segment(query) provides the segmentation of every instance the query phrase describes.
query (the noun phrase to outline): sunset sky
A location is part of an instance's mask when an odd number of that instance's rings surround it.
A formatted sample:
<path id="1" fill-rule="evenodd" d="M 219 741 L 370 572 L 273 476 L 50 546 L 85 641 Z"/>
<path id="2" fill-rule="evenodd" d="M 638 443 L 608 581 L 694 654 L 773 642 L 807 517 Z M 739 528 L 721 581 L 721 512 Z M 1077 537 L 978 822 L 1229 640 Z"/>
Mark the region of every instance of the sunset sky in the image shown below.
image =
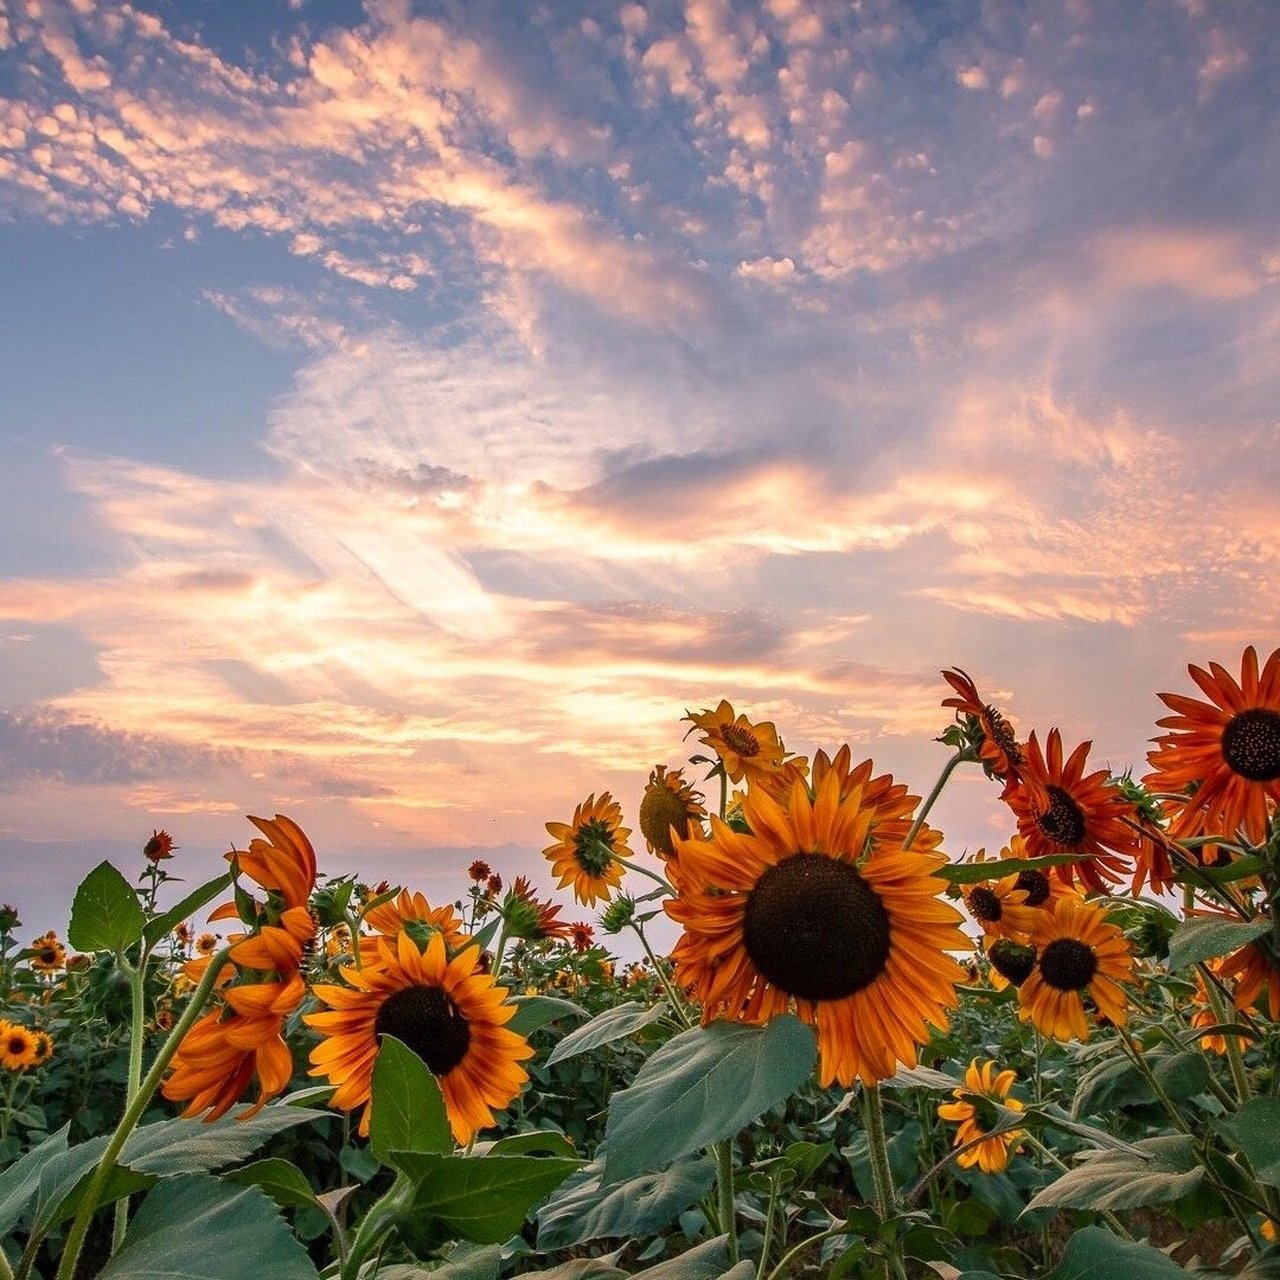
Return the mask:
<path id="1" fill-rule="evenodd" d="M 1280 25 L 1273 0 L 1005 3 L 808 0 L 516 3 L 313 0 L 0 0 L 0 898 L 17 903 L 31 932 L 64 927 L 71 886 L 102 855 L 134 872 L 154 826 L 173 831 L 188 878 L 252 835 L 243 814 L 288 812 L 313 836 L 323 866 L 455 896 L 472 850 L 547 887 L 544 826 L 603 788 L 620 797 L 630 826 L 650 767 L 687 758 L 681 715 L 727 698 L 802 754 L 846 743 L 926 793 L 944 759 L 941 667 L 964 666 L 1018 727 L 1094 740 L 1091 764 L 1142 769 L 1162 690 L 1191 691 L 1184 666 L 1280 644 Z M 952 855 L 1005 843 L 1013 825 L 977 772 L 959 777 L 935 812 Z"/>

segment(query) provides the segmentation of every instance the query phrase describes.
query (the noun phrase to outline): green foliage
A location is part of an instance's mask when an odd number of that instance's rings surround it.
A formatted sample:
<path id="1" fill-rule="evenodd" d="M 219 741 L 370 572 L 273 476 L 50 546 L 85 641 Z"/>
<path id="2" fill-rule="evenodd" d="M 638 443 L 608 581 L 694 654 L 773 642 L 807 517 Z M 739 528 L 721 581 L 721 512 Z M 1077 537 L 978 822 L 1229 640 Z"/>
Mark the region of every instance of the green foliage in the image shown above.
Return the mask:
<path id="1" fill-rule="evenodd" d="M 109 861 L 103 861 L 88 874 L 78 887 L 74 899 L 67 937 L 74 947 L 86 952 L 100 951 L 121 952 L 142 937 L 146 918 L 135 892 L 121 873 Z"/>
<path id="2" fill-rule="evenodd" d="M 1170 1202 L 1198 1189 L 1205 1176 L 1205 1169 L 1197 1159 L 1194 1140 L 1188 1135 L 1170 1135 L 1140 1140 L 1134 1144 L 1134 1152 L 1101 1151 L 1092 1153 L 1083 1164 L 1067 1172 L 1033 1198 L 1028 1208 L 1075 1208 L 1101 1210 L 1129 1209 Z"/>
<path id="3" fill-rule="evenodd" d="M 452 1149 L 453 1141 L 442 1095 L 436 1081 L 421 1059 L 395 1037 L 383 1036 L 372 1078 L 372 1106 L 369 1131 L 371 1149 L 376 1159 L 384 1165 L 392 1163 L 392 1151 L 445 1152 Z"/>
<path id="4" fill-rule="evenodd" d="M 1173 932 L 1169 941 L 1169 967 L 1174 970 L 1181 970 L 1203 961 L 1226 954 L 1257 939 L 1272 928 L 1270 918 L 1253 921 L 1239 921 L 1222 918 L 1195 918 L 1183 921 Z"/>
<path id="5" fill-rule="evenodd" d="M 1110 1280 L 1114 1277 L 1123 1277 L 1127 1280 L 1184 1280 L 1189 1273 L 1160 1251 L 1148 1245 L 1125 1241 L 1108 1231 L 1095 1227 L 1086 1227 L 1072 1235 L 1068 1241 L 1061 1261 L 1046 1280 Z"/>

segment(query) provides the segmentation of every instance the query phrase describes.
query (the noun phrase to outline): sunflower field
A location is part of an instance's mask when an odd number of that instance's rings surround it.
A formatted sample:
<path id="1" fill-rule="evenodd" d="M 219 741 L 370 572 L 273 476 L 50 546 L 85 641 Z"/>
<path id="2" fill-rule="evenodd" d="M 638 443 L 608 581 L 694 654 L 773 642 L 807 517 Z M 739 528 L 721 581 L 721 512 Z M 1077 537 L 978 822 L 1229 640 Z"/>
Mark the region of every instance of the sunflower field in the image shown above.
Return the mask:
<path id="1" fill-rule="evenodd" d="M 173 837 L 157 829 L 141 850 L 138 875 L 103 861 L 78 887 L 68 924 L 20 944 L 18 911 L 0 907 L 0 1280 L 243 1280 L 490 1280 L 523 1274 L 557 1280 L 789 1280 L 794 1277 L 1086 1280 L 1280 1275 L 1280 648 L 1263 661 L 1248 647 L 1236 675 L 1216 662 L 1188 668 L 1195 690 L 1168 693 L 1145 774 L 1114 776 L 1054 729 L 1022 735 L 960 669 L 942 672 L 940 726 L 950 757 L 925 798 L 843 746 L 802 757 L 787 751 L 776 727 L 720 704 L 685 716 L 693 753 L 678 767 L 654 766 L 633 824 L 609 792 L 589 794 L 567 820 L 548 821 L 548 873 L 575 909 L 479 860 L 459 871 L 457 900 L 435 905 L 413 888 L 319 874 L 312 840 L 290 817 L 252 818 L 253 838 L 227 853 L 228 871 L 173 902 Z M 957 860 L 928 814 L 959 768 L 983 770 L 1009 813 L 1005 847 Z M 677 938 L 662 955 L 652 933 Z"/>

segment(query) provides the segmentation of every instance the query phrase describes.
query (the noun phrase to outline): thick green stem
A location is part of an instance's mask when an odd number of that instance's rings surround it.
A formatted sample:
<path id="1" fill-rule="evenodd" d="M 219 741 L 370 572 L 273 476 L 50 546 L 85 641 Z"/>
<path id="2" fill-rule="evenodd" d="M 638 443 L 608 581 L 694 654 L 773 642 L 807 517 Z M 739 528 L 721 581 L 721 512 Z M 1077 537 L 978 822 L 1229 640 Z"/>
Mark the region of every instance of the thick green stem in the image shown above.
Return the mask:
<path id="1" fill-rule="evenodd" d="M 504 918 L 495 947 L 493 961 L 490 970 L 491 976 L 496 980 L 502 968 L 507 940 L 507 933 L 506 922 Z"/>
<path id="2" fill-rule="evenodd" d="M 145 1013 L 145 971 L 148 955 L 144 944 L 138 967 L 130 966 L 123 956 L 119 956 L 119 963 L 128 976 L 131 1001 L 131 1017 L 128 1071 L 126 1087 L 126 1105 L 132 1102 L 141 1087 Z M 122 1197 L 116 1205 L 112 1245 L 113 1254 L 120 1248 L 127 1228 L 129 1213 L 129 1197 Z"/>
<path id="3" fill-rule="evenodd" d="M 715 1145 L 714 1149 L 717 1161 L 718 1200 L 720 1224 L 720 1231 L 728 1236 L 727 1246 L 730 1266 L 735 1266 L 739 1259 L 735 1204 L 732 1144 L 730 1139 Z"/>
<path id="4" fill-rule="evenodd" d="M 955 768 L 962 762 L 973 757 L 968 751 L 961 750 L 951 757 L 943 768 L 930 794 L 926 797 L 901 846 L 905 850 L 911 847 L 927 815 L 940 795 Z"/>
<path id="5" fill-rule="evenodd" d="M 364 1217 L 342 1265 L 340 1273 L 341 1280 L 356 1280 L 366 1259 L 381 1247 L 397 1219 L 407 1208 L 413 1189 L 402 1173 L 397 1173 L 395 1183 Z"/>
<path id="6" fill-rule="evenodd" d="M 0 1280 L 14 1280 L 14 1273 L 2 1246 L 0 1246 Z"/>
<path id="7" fill-rule="evenodd" d="M 1176 1128 L 1184 1134 L 1190 1135 L 1193 1131 L 1178 1109 L 1176 1104 L 1160 1083 L 1143 1056 L 1141 1050 L 1123 1028 L 1117 1028 L 1126 1052 L 1155 1094 Z"/>
<path id="8" fill-rule="evenodd" d="M 1230 1071 L 1240 1106 L 1249 1099 L 1252 1093 L 1244 1066 L 1238 1036 L 1224 1035 Z M 1211 1009 L 1220 1025 L 1229 1023 L 1228 1008 L 1217 985 L 1216 977 L 1206 965 L 1200 964 L 1202 979 Z"/>
<path id="9" fill-rule="evenodd" d="M 895 1208 L 895 1197 L 888 1157 L 884 1126 L 882 1102 L 877 1084 L 863 1084 L 863 1113 L 876 1199 L 876 1206 L 881 1218 L 886 1220 L 893 1215 Z"/>
<path id="10" fill-rule="evenodd" d="M 218 974 L 230 958 L 229 947 L 213 956 L 186 1009 L 161 1048 L 155 1061 L 126 1110 L 92 1176 L 69 1232 L 57 1275 L 57 1280 L 73 1280 L 90 1221 L 122 1149 L 143 1114 L 187 1032 L 197 1019 L 214 988 Z"/>

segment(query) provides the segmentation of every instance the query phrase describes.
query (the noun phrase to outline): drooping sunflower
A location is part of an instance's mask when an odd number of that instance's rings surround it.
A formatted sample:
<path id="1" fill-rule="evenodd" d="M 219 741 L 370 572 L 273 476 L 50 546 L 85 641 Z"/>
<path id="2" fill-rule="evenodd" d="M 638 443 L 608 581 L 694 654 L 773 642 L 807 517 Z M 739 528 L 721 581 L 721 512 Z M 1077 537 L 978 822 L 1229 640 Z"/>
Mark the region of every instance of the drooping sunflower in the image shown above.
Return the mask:
<path id="1" fill-rule="evenodd" d="M 1018 782 L 1023 761 L 1023 747 L 1018 743 L 1011 723 L 998 709 L 981 698 L 972 679 L 960 668 L 940 672 L 957 695 L 943 700 L 941 706 L 955 709 L 958 717 L 970 718 L 970 729 L 977 728 L 980 739 L 978 747 L 979 758 L 990 775 L 1009 785 Z"/>
<path id="2" fill-rule="evenodd" d="M 965 970 L 946 952 L 972 950 L 956 911 L 937 896 L 946 886 L 933 873 L 944 860 L 940 855 L 882 846 L 869 856 L 867 846 L 875 813 L 856 790 L 841 800 L 839 778 L 829 773 L 813 798 L 804 783 L 796 782 L 785 809 L 764 792 L 748 792 L 743 809 L 751 831 L 737 832 L 713 816 L 711 839 L 675 841 L 682 876 L 678 894 L 663 906 L 684 931 L 673 952 L 676 982 L 702 1002 L 703 1024 L 719 1018 L 758 1024 L 790 1010 L 818 1029 L 821 1084 L 877 1081 L 893 1075 L 897 1062 L 913 1064 L 931 1026 L 944 1028 Z"/>
<path id="3" fill-rule="evenodd" d="M 1189 793 L 1183 798 L 1164 801 L 1171 816 L 1170 835 L 1177 838 L 1219 834 L 1231 840 L 1241 828 L 1254 845 L 1266 842 L 1269 818 L 1280 801 L 1280 647 L 1271 653 L 1260 673 L 1257 652 L 1251 645 L 1244 650 L 1239 683 L 1219 664 L 1211 661 L 1208 671 L 1191 664 L 1187 669 L 1209 702 L 1164 692 L 1158 696 L 1175 714 L 1157 721 L 1158 726 L 1171 732 L 1154 739 L 1158 748 L 1147 756 L 1153 770 L 1144 781 L 1160 793 Z"/>
<path id="4" fill-rule="evenodd" d="M 40 1060 L 38 1036 L 25 1026 L 5 1020 L 0 1020 L 0 1066 L 11 1071 L 22 1071 L 37 1064 Z"/>
<path id="5" fill-rule="evenodd" d="M 626 842 L 631 831 L 621 826 L 622 816 L 620 807 L 609 792 L 602 792 L 598 800 L 594 794 L 577 806 L 571 823 L 549 822 L 545 824 L 547 832 L 558 842 L 544 849 L 543 854 L 552 864 L 552 873 L 558 877 L 558 887 L 564 888 L 572 884 L 576 901 L 589 907 L 598 901 L 607 901 L 620 884 L 624 870 L 617 858 L 632 856 Z"/>
<path id="6" fill-rule="evenodd" d="M 32 969 L 42 974 L 52 974 L 62 969 L 66 962 L 66 951 L 53 930 L 51 930 L 32 941 L 31 948 L 32 953 L 29 962 Z"/>
<path id="7" fill-rule="evenodd" d="M 786 751 L 772 722 L 753 723 L 744 715 L 735 715 L 733 705 L 722 699 L 715 710 L 705 709 L 700 713 L 687 712 L 683 718 L 702 731 L 699 741 L 715 752 L 730 782 L 738 783 L 745 778 L 749 787 L 767 784 L 771 776 L 782 772 Z"/>
<path id="8" fill-rule="evenodd" d="M 526 876 L 517 876 L 499 908 L 509 939 L 519 938 L 531 943 L 570 938 L 573 928 L 572 923 L 559 918 L 562 907 L 549 901 L 539 899 Z"/>
<path id="9" fill-rule="evenodd" d="M 528 1075 L 520 1063 L 533 1055 L 525 1039 L 504 1027 L 516 1008 L 506 1001 L 507 991 L 487 975 L 476 972 L 481 950 L 473 945 L 449 959 L 443 936 L 436 931 L 422 952 L 407 933 L 379 941 L 378 963 L 340 971 L 348 986 L 320 984 L 313 991 L 329 1009 L 307 1015 L 304 1020 L 325 1037 L 312 1051 L 310 1075 L 327 1077 L 337 1088 L 330 1102 L 345 1112 L 362 1107 L 359 1133 L 368 1134 L 372 1077 L 381 1035 L 394 1035 L 418 1056 L 438 1080 L 454 1137 L 461 1144 L 495 1122 L 493 1110 L 504 1108 L 518 1095 Z"/>
<path id="10" fill-rule="evenodd" d="M 35 1029 L 32 1033 L 36 1039 L 35 1060 L 34 1065 L 42 1066 L 51 1060 L 54 1055 L 54 1043 L 52 1037 L 45 1031 L 41 1029 Z"/>
<path id="11" fill-rule="evenodd" d="M 1134 979 L 1133 960 L 1129 943 L 1120 928 L 1110 923 L 1101 907 L 1080 898 L 1071 897 L 1060 900 L 1051 913 L 1046 913 L 1031 940 L 1037 951 L 1034 969 L 1018 989 L 1020 1019 L 1031 1022 L 1044 1035 L 1058 1040 L 1087 1039 L 1090 1028 L 1083 1001 L 1087 994 L 1100 1014 L 1121 1027 L 1127 1020 L 1127 996 L 1121 984 Z"/>
<path id="12" fill-rule="evenodd" d="M 639 807 L 639 827 L 650 851 L 666 858 L 672 857 L 672 829 L 682 838 L 689 837 L 691 824 L 706 818 L 707 812 L 703 803 L 704 797 L 685 781 L 682 768 L 668 771 L 664 765 L 657 765 L 652 770 Z"/>
<path id="13" fill-rule="evenodd" d="M 1007 1167 L 1010 1153 L 1023 1136 L 1022 1130 L 1008 1130 L 988 1137 L 977 1107 L 965 1097 L 976 1095 L 1013 1110 L 1022 1111 L 1025 1104 L 1009 1095 L 1017 1075 L 1011 1068 L 997 1073 L 995 1061 L 988 1060 L 979 1067 L 978 1058 L 973 1058 L 966 1071 L 964 1085 L 953 1090 L 953 1096 L 959 1101 L 938 1105 L 938 1117 L 959 1125 L 953 1146 L 963 1146 L 976 1140 L 976 1144 L 956 1157 L 959 1167 L 968 1168 L 977 1165 L 982 1173 L 999 1173 Z"/>
<path id="14" fill-rule="evenodd" d="M 144 843 L 143 854 L 148 860 L 156 864 L 163 860 L 172 858 L 175 845 L 173 838 L 167 830 L 159 829 L 153 829 L 153 835 Z"/>
<path id="15" fill-rule="evenodd" d="M 1027 744 L 1021 782 L 1002 796 L 1017 818 L 1019 831 L 1029 857 L 1072 853 L 1077 859 L 1052 868 L 1069 885 L 1076 877 L 1088 890 L 1102 892 L 1133 871 L 1137 838 L 1132 822 L 1136 822 L 1135 806 L 1110 782 L 1107 769 L 1085 774 L 1084 767 L 1092 742 L 1081 742 L 1064 762 L 1060 732 L 1052 729 L 1043 754 L 1033 731 Z"/>

